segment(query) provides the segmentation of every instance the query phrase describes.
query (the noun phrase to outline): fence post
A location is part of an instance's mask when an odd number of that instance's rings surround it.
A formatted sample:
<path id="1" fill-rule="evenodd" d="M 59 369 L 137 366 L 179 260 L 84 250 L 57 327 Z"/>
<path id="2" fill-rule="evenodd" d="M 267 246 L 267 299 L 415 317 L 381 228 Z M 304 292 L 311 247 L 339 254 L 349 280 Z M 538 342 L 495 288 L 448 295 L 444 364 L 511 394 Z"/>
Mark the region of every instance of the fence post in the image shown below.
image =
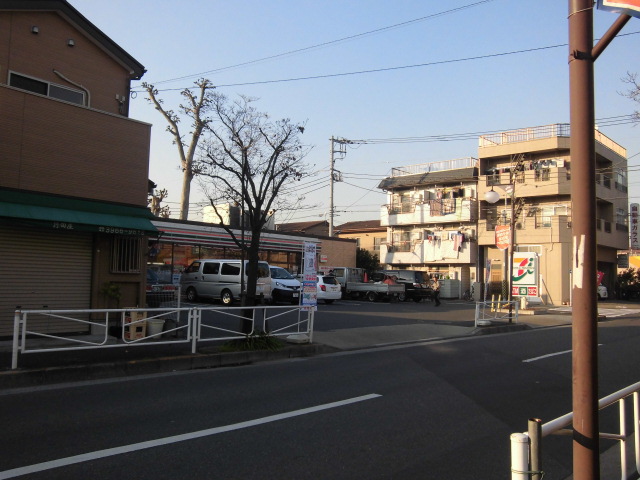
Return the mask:
<path id="1" fill-rule="evenodd" d="M 634 439 L 635 451 L 636 473 L 640 473 L 640 399 L 637 391 L 633 393 L 633 400 L 634 422 Z"/>
<path id="2" fill-rule="evenodd" d="M 12 360 L 11 369 L 17 369 L 18 365 L 18 350 L 19 346 L 20 326 L 20 315 L 21 317 L 20 311 L 16 310 L 14 314 L 14 326 L 13 341 L 12 356 Z"/>
<path id="3" fill-rule="evenodd" d="M 528 457 L 529 449 L 528 436 L 521 433 L 515 433 L 510 436 L 511 444 L 511 480 L 529 480 L 529 475 Z"/>
<path id="4" fill-rule="evenodd" d="M 189 309 L 188 315 L 189 329 L 191 334 L 192 350 L 192 354 L 195 354 L 197 351 L 197 342 L 199 338 L 200 334 L 201 310 L 196 307 Z"/>
<path id="5" fill-rule="evenodd" d="M 314 312 L 315 312 L 313 308 L 308 309 L 308 318 L 309 338 L 309 343 L 313 343 L 314 320 Z"/>
<path id="6" fill-rule="evenodd" d="M 542 480 L 542 469 L 541 446 L 541 420 L 537 418 L 530 418 L 528 424 L 528 434 L 530 441 L 530 460 L 531 480 Z"/>

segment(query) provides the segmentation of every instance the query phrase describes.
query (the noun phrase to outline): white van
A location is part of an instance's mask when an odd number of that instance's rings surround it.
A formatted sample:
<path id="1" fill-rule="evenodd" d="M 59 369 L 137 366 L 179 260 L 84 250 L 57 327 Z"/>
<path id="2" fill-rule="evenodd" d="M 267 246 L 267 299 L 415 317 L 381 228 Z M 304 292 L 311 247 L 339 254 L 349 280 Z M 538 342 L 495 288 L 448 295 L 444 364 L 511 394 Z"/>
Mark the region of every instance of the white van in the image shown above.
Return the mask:
<path id="1" fill-rule="evenodd" d="M 182 290 L 185 294 L 187 301 L 193 302 L 200 298 L 219 300 L 226 305 L 232 304 L 234 300 L 240 299 L 241 287 L 241 260 L 237 259 L 222 260 L 218 259 L 199 259 L 191 263 L 183 272 L 180 282 Z M 262 296 L 268 303 L 272 300 L 270 269 L 268 262 L 258 261 L 258 277 L 256 291 L 258 297 Z M 245 260 L 245 289 L 247 280 L 247 260 Z"/>

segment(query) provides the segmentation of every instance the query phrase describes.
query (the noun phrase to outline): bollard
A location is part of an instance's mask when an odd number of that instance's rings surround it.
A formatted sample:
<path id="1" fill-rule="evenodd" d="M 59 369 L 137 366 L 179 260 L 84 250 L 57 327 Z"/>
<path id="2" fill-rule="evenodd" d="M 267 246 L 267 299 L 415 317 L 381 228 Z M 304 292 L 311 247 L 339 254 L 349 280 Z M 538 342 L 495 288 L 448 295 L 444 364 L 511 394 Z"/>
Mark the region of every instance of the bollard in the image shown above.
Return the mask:
<path id="1" fill-rule="evenodd" d="M 520 433 L 515 433 L 510 436 L 511 444 L 511 480 L 528 480 L 529 478 L 528 454 L 529 448 L 528 435 Z"/>
<path id="2" fill-rule="evenodd" d="M 537 418 L 531 418 L 528 422 L 528 435 L 530 439 L 530 460 L 531 480 L 542 480 L 543 473 L 542 470 L 541 445 L 541 440 L 542 436 L 541 432 L 542 428 L 542 421 Z"/>

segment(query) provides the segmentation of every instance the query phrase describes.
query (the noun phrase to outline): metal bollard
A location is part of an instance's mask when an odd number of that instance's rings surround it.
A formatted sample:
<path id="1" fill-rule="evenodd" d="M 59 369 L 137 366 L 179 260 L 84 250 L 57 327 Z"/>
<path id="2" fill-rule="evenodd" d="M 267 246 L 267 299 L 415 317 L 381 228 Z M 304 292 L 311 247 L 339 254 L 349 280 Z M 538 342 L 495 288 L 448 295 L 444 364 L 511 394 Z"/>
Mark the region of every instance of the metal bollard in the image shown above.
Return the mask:
<path id="1" fill-rule="evenodd" d="M 520 433 L 515 433 L 510 436 L 511 444 L 511 480 L 529 480 L 529 475 L 528 455 L 529 451 L 529 440 L 527 435 Z"/>
<path id="2" fill-rule="evenodd" d="M 542 474 L 541 441 L 542 435 L 541 431 L 542 425 L 542 421 L 537 418 L 531 418 L 528 422 L 528 435 L 530 439 L 530 462 L 531 480 L 542 480 Z"/>

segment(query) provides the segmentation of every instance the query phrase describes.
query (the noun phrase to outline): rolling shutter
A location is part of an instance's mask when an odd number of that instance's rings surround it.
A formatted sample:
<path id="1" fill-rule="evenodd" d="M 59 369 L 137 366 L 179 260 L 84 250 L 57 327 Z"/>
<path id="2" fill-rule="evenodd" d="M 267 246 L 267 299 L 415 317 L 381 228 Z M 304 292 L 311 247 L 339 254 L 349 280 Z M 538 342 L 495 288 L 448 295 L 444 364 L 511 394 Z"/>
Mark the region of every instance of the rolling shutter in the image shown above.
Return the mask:
<path id="1" fill-rule="evenodd" d="M 0 336 L 13 336 L 13 323 L 14 311 L 18 305 L 23 309 L 41 309 L 45 307 L 51 309 L 90 309 L 92 257 L 92 234 L 81 232 L 61 232 L 46 230 L 0 227 L 0 251 L 3 252 L 2 261 L 3 293 L 0 297 Z M 69 321 L 47 317 L 39 317 L 28 323 L 28 330 L 45 333 L 88 332 L 88 327 Z"/>

